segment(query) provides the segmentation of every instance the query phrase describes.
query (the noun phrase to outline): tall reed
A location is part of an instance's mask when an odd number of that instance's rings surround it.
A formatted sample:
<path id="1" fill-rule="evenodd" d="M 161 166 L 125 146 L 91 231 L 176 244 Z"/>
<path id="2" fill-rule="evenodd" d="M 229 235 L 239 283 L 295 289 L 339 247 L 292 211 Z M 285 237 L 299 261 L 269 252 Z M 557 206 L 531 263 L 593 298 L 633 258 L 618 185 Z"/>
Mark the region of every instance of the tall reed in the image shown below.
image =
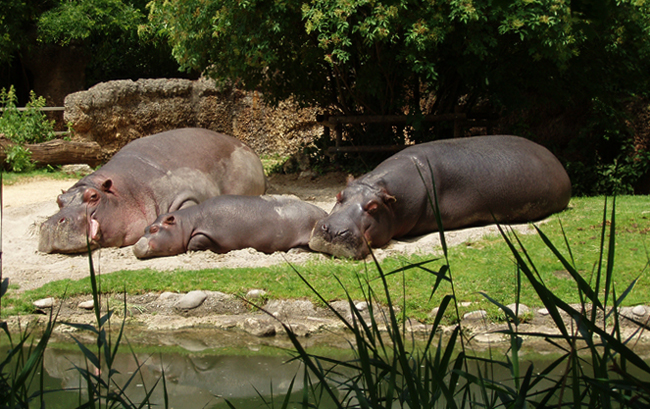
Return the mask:
<path id="1" fill-rule="evenodd" d="M 440 229 L 443 256 L 439 269 L 428 267 L 434 260 L 385 272 L 375 258 L 367 268 L 376 270 L 378 290 L 369 279 L 356 278 L 369 308 L 369 315 L 365 317 L 344 287 L 351 315 L 346 317 L 331 306 L 322 294 L 294 267 L 296 274 L 345 325 L 350 334 L 349 342 L 355 357 L 347 361 L 309 354 L 288 325 L 283 326 L 295 348 L 297 356 L 310 371 L 315 380 L 304 394 L 311 397 L 327 396 L 336 408 L 375 408 L 404 407 L 412 409 L 441 407 L 450 408 L 516 408 L 535 407 L 650 408 L 650 367 L 632 348 L 648 324 L 628 317 L 638 329 L 626 338 L 622 332 L 620 309 L 622 301 L 634 288 L 635 280 L 621 291 L 616 287 L 614 276 L 616 224 L 616 202 L 605 198 L 598 256 L 587 280 L 582 276 L 574 262 L 567 234 L 563 231 L 564 251 L 550 240 L 539 226 L 534 226 L 540 238 L 562 264 L 574 282 L 581 301 L 579 307 L 572 306 L 555 296 L 552 289 L 546 286 L 533 260 L 514 231 L 503 226 L 498 227 L 514 258 L 516 279 L 515 303 L 517 307 L 523 283 L 531 284 L 558 330 L 558 335 L 521 331 L 517 308 L 513 311 L 484 292 L 483 296 L 505 313 L 508 330 L 500 331 L 509 341 L 508 351 L 501 356 L 492 350 L 489 358 L 480 357 L 469 349 L 455 294 L 451 263 L 448 257 L 444 229 Z M 401 274 L 410 269 L 422 269 L 437 277 L 431 292 L 442 291 L 441 283 L 447 283 L 450 293 L 443 297 L 424 343 L 418 343 L 407 330 L 408 320 L 399 306 L 393 303 L 386 279 L 390 275 Z M 521 354 L 523 342 L 545 342 L 556 348 L 561 356 L 542 368 L 522 361 Z M 442 316 L 453 306 L 457 324 L 448 337 L 438 337 Z M 495 377 L 495 368 L 506 368 L 510 379 L 500 380 Z M 380 309 L 377 291 L 382 293 L 387 303 Z M 435 187 L 429 203 L 437 210 Z M 301 407 L 312 407 L 313 403 L 303 399 Z M 404 285 L 403 300 L 407 297 Z"/>

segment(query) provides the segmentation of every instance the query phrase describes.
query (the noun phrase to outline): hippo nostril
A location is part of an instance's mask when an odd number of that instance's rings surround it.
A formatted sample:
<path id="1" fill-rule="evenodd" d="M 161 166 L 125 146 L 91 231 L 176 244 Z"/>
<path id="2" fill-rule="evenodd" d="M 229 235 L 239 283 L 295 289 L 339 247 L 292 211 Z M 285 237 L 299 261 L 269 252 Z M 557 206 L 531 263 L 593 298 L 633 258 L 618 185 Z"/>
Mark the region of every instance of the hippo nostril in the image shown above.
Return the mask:
<path id="1" fill-rule="evenodd" d="M 329 232 L 329 228 L 328 225 L 324 224 L 322 225 L 321 226 L 321 230 L 326 233 Z"/>
<path id="2" fill-rule="evenodd" d="M 61 218 L 58 222 L 58 224 L 62 224 L 66 222 L 66 218 Z"/>

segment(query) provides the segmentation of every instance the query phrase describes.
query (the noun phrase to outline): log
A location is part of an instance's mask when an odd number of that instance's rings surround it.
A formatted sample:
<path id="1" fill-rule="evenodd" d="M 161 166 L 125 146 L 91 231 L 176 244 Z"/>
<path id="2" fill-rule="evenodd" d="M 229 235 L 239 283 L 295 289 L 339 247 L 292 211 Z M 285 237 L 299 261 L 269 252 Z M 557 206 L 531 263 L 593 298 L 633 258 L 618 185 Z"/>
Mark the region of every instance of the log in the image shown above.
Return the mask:
<path id="1" fill-rule="evenodd" d="M 57 139 L 37 144 L 28 144 L 24 145 L 32 154 L 31 158 L 39 166 L 53 165 L 52 166 L 72 164 L 87 164 L 93 168 L 101 163 L 101 157 L 102 153 L 100 145 L 95 142 L 78 142 Z M 16 144 L 5 137 L 0 137 L 0 161 L 4 162 L 6 159 L 6 149 Z"/>

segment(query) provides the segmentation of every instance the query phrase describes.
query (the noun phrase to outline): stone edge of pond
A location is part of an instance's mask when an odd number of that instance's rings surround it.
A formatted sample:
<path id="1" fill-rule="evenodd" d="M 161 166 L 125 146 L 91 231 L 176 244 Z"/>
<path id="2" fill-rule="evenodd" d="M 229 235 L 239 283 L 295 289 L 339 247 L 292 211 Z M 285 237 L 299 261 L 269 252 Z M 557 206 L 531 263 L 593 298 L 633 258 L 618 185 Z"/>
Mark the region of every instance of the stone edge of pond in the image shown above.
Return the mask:
<path id="1" fill-rule="evenodd" d="M 175 331 L 195 328 L 239 331 L 251 336 L 261 338 L 272 337 L 285 333 L 282 324 L 288 325 L 298 337 L 307 337 L 326 332 L 331 333 L 345 331 L 345 324 L 330 310 L 303 299 L 282 300 L 267 299 L 265 291 L 255 289 L 248 292 L 245 299 L 217 291 L 194 291 L 183 293 L 166 292 L 127 296 L 125 300 L 123 295 L 104 296 L 102 309 L 106 311 L 106 302 L 120 320 L 126 313 L 127 323 L 137 325 L 141 330 L 154 332 Z M 58 322 L 94 324 L 93 302 L 91 296 L 79 296 L 62 300 L 47 298 L 35 301 L 34 305 L 39 314 L 19 317 L 14 315 L 6 320 L 10 327 L 18 327 L 19 323 L 35 321 L 46 323 L 51 311 L 58 315 Z M 485 310 L 471 310 L 471 303 L 460 303 L 461 308 L 469 311 L 463 315 L 461 323 L 466 334 L 477 344 L 494 344 L 510 342 L 508 336 L 498 331 L 508 330 L 508 323 L 502 320 L 491 320 Z M 520 332 L 556 335 L 560 333 L 546 310 L 542 308 L 531 308 L 525 305 L 509 304 L 508 308 L 519 313 L 521 323 L 518 328 Z M 638 323 L 643 323 L 647 327 L 650 322 L 650 307 L 642 305 L 620 308 L 621 325 L 624 337 L 636 337 L 638 341 L 650 344 L 650 335 L 640 330 Z M 425 335 L 430 333 L 430 326 L 416 320 L 408 319 L 404 328 L 409 333 Z M 331 307 L 347 320 L 351 320 L 352 316 L 348 300 L 330 302 Z M 369 319 L 371 307 L 364 301 L 356 301 L 355 306 L 365 319 Z M 442 335 L 450 333 L 457 325 L 446 325 L 440 327 Z M 72 327 L 58 325 L 56 331 L 67 332 L 73 331 Z M 379 306 L 374 306 L 375 316 L 382 310 Z M 435 307 L 429 315 L 432 319 L 438 311 Z M 566 322 L 570 322 L 570 316 L 561 313 Z M 579 305 L 571 305 L 578 310 Z M 264 312 L 255 306 L 263 308 Z"/>

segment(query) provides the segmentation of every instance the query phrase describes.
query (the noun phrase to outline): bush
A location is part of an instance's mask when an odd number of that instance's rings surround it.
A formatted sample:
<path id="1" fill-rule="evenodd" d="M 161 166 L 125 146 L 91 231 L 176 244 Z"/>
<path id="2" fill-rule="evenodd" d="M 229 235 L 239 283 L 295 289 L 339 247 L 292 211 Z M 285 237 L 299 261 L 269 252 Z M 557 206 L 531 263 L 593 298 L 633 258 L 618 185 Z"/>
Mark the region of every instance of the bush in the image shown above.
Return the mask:
<path id="1" fill-rule="evenodd" d="M 15 90 L 12 85 L 8 91 L 3 87 L 0 91 L 0 105 L 3 109 L 0 119 L 0 133 L 15 144 L 6 149 L 6 161 L 14 172 L 22 172 L 32 170 L 34 165 L 31 159 L 31 153 L 24 145 L 44 142 L 54 138 L 54 120 L 48 120 L 41 110 L 46 104 L 45 98 L 36 96 L 34 92 L 30 91 L 30 101 L 26 104 L 25 111 L 19 111 L 16 105 L 17 99 Z"/>

